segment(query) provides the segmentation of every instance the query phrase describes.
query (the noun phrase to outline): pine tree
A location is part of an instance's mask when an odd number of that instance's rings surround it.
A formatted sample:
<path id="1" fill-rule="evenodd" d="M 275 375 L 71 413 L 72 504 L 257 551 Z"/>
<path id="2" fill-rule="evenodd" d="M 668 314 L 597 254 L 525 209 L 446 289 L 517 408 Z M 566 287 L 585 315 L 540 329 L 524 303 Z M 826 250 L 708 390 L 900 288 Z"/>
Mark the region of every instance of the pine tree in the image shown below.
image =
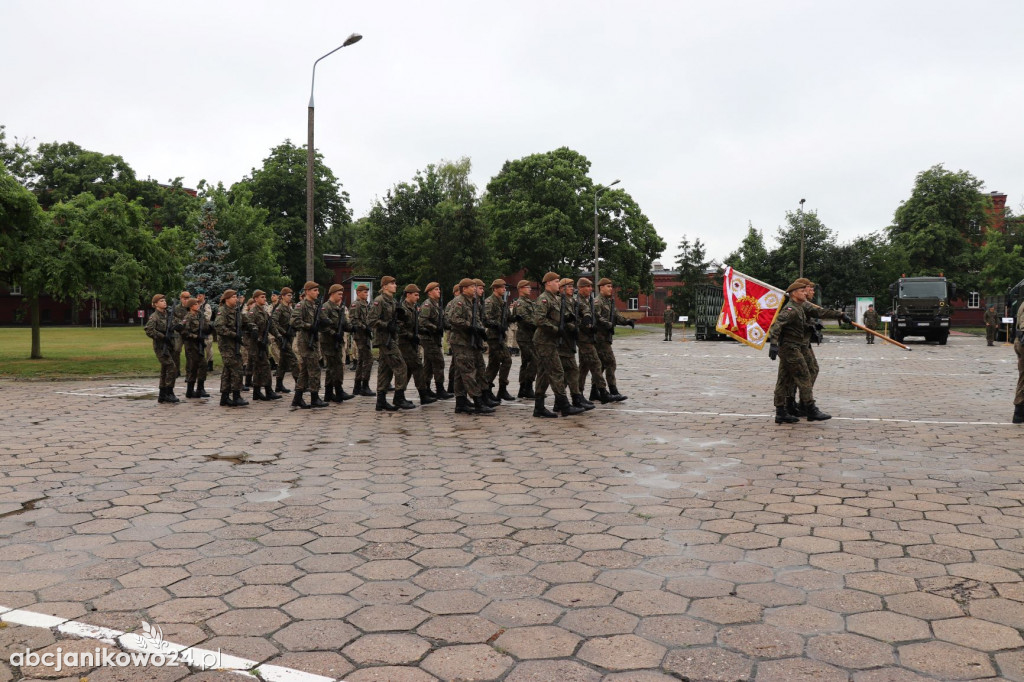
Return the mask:
<path id="1" fill-rule="evenodd" d="M 194 292 L 197 288 L 203 288 L 206 292 L 208 300 L 214 303 L 218 302 L 223 291 L 228 289 L 243 290 L 248 284 L 247 279 L 237 274 L 234 262 L 227 260 L 229 249 L 228 242 L 219 237 L 216 230 L 216 219 L 213 201 L 208 201 L 203 207 L 198 239 L 195 248 L 195 260 L 185 268 L 184 275 L 187 290 Z"/>
<path id="2" fill-rule="evenodd" d="M 676 267 L 679 273 L 680 286 L 673 287 L 668 302 L 673 305 L 673 311 L 690 316 L 695 315 L 695 286 L 706 282 L 706 270 L 709 264 L 706 258 L 706 248 L 699 237 L 691 244 L 685 234 L 679 246 L 679 253 L 676 260 Z"/>

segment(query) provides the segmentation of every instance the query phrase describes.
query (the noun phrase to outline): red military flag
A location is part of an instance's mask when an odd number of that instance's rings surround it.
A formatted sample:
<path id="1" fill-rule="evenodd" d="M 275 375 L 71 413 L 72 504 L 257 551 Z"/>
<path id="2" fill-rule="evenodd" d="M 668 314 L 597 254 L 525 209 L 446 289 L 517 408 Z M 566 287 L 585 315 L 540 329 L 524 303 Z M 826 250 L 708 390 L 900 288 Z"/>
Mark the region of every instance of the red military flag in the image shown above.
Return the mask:
<path id="1" fill-rule="evenodd" d="M 768 330 L 780 310 L 785 295 L 783 291 L 736 271 L 727 265 L 723 283 L 724 303 L 716 327 L 717 331 L 760 350 L 768 338 Z"/>

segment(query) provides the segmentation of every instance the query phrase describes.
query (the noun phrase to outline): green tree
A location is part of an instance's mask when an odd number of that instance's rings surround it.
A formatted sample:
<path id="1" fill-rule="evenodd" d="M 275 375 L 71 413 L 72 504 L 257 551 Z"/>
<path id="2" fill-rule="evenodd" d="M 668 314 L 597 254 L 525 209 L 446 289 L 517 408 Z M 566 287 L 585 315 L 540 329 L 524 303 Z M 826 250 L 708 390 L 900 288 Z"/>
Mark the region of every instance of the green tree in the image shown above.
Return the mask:
<path id="1" fill-rule="evenodd" d="M 987 233 L 985 245 L 981 249 L 979 255 L 979 261 L 983 264 L 979 276 L 980 285 L 979 290 L 983 295 L 996 295 L 1003 294 L 1011 287 L 1019 282 L 1024 276 L 1024 250 L 1020 244 L 1015 244 L 1005 235 L 1001 232 L 993 230 Z"/>
<path id="2" fill-rule="evenodd" d="M 876 300 L 876 307 L 880 310 L 887 310 L 889 301 L 888 286 L 898 278 L 903 264 L 898 255 L 883 234 L 872 233 L 855 239 L 851 242 L 834 247 L 831 258 L 831 268 L 829 272 L 831 282 L 825 302 L 831 305 L 837 301 L 844 305 L 853 304 L 858 296 L 873 296 Z"/>
<path id="3" fill-rule="evenodd" d="M 773 275 L 769 270 L 769 252 L 765 245 L 762 233 L 754 228 L 752 223 L 748 222 L 748 231 L 739 248 L 726 258 L 725 264 L 731 266 L 736 270 L 756 279 L 767 281 Z"/>
<path id="4" fill-rule="evenodd" d="M 277 249 L 277 237 L 271 226 L 267 224 L 268 210 L 252 205 L 251 189 L 245 183 L 238 183 L 229 192 L 219 183 L 204 195 L 207 200 L 212 201 L 216 224 L 216 232 L 229 245 L 228 260 L 234 263 L 238 276 L 255 286 L 268 291 L 285 286 L 289 280 L 282 275 L 280 266 L 276 258 Z"/>
<path id="5" fill-rule="evenodd" d="M 46 210 L 60 202 L 68 201 L 83 193 L 88 193 L 97 198 L 106 198 L 118 193 L 134 199 L 138 188 L 134 172 L 122 157 L 86 150 L 72 142 L 59 143 L 54 142 L 40 144 L 31 161 L 27 186 L 35 192 L 42 207 Z"/>
<path id="6" fill-rule="evenodd" d="M 32 158 L 32 153 L 27 140 L 20 141 L 16 139 L 8 143 L 6 136 L 6 126 L 0 123 L 0 162 L 9 174 L 15 178 L 22 186 L 27 186 Z"/>
<path id="7" fill-rule="evenodd" d="M 818 284 L 819 301 L 835 297 L 837 277 L 832 273 L 831 262 L 835 253 L 836 245 L 834 233 L 821 222 L 816 211 L 793 212 L 787 210 L 785 226 L 780 226 L 776 235 L 777 245 L 769 254 L 767 265 L 767 278 L 763 281 L 784 289 L 799 276 L 801 233 L 804 241 L 804 276 Z"/>
<path id="8" fill-rule="evenodd" d="M 977 256 L 990 222 L 991 199 L 981 192 L 984 183 L 966 171 L 951 172 L 939 164 L 917 174 L 910 198 L 902 202 L 895 212 L 893 224 L 887 230 L 892 243 L 903 253 L 908 267 L 906 275 L 919 276 L 944 274 L 954 280 L 962 290 L 978 289 L 980 285 L 978 274 L 980 267 Z"/>
<path id="9" fill-rule="evenodd" d="M 239 274 L 234 262 L 229 259 L 230 245 L 218 232 L 217 227 L 218 222 L 215 202 L 211 200 L 204 204 L 202 210 L 202 218 L 194 248 L 194 255 L 184 270 L 184 277 L 187 289 L 192 291 L 200 287 L 206 290 L 209 300 L 216 303 L 223 292 L 228 289 L 242 290 L 248 286 L 248 280 Z"/>
<path id="10" fill-rule="evenodd" d="M 286 139 L 284 143 L 273 148 L 259 169 L 255 168 L 241 182 L 252 192 L 251 204 L 268 210 L 268 224 L 276 235 L 278 265 L 287 280 L 300 289 L 306 278 L 306 148 L 296 146 Z M 332 275 L 323 262 L 323 237 L 333 228 L 343 227 L 351 222 L 348 196 L 331 170 L 324 164 L 322 154 L 315 152 L 314 167 L 314 276 L 321 281 L 329 281 Z M 242 190 L 232 185 L 232 192 Z"/>
<path id="11" fill-rule="evenodd" d="M 489 182 L 482 206 L 484 218 L 491 231 L 491 244 L 504 272 L 524 267 L 531 278 L 537 279 L 550 269 L 574 277 L 584 271 L 592 271 L 594 246 L 593 201 L 595 184 L 588 176 L 590 161 L 576 151 L 563 147 L 550 152 L 535 154 L 505 163 L 499 173 Z M 599 200 L 601 273 L 611 277 L 621 287 L 620 292 L 653 291 L 652 262 L 667 247 L 634 200 L 624 190 L 612 189 L 602 193 Z"/>
<path id="12" fill-rule="evenodd" d="M 698 236 L 692 244 L 685 234 L 680 243 L 676 263 L 681 285 L 673 287 L 668 300 L 676 314 L 683 314 L 691 316 L 695 314 L 695 285 L 707 281 L 706 273 L 709 263 L 707 259 L 706 248 Z"/>

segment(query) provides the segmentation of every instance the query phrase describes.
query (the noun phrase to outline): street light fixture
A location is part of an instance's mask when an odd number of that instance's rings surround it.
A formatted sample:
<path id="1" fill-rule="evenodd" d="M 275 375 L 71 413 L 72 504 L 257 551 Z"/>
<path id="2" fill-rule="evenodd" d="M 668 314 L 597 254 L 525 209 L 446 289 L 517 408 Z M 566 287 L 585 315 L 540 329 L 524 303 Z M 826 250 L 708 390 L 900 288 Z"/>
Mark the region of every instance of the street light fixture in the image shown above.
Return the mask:
<path id="1" fill-rule="evenodd" d="M 799 276 L 801 279 L 804 275 L 804 241 L 805 235 L 804 224 L 803 207 L 806 200 L 803 197 L 799 202 L 799 213 L 801 233 L 800 240 L 799 269 Z"/>
<path id="2" fill-rule="evenodd" d="M 595 287 L 599 279 L 599 237 L 598 214 L 598 194 L 621 182 L 618 178 L 606 186 L 596 186 L 594 192 L 594 270 L 593 274 Z"/>
<path id="3" fill-rule="evenodd" d="M 311 94 L 308 106 L 307 182 L 306 187 L 307 198 L 306 241 L 306 281 L 312 281 L 314 277 L 313 257 L 314 253 L 314 177 L 314 105 L 313 90 L 315 83 L 315 72 L 317 63 L 327 57 L 341 49 L 362 40 L 362 34 L 352 33 L 340 46 L 322 56 L 314 62 L 312 73 L 311 88 Z"/>

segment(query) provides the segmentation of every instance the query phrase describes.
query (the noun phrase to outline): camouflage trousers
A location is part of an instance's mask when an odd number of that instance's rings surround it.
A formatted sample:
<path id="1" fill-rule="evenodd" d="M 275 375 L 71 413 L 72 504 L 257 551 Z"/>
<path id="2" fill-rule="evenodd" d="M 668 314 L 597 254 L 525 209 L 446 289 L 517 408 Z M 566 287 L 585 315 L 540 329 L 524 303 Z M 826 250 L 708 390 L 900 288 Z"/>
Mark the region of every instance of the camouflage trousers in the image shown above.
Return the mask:
<path id="1" fill-rule="evenodd" d="M 507 345 L 496 337 L 487 341 L 488 351 L 488 359 L 484 378 L 485 382 L 488 387 L 492 387 L 496 376 L 499 380 L 499 385 L 503 386 L 508 384 L 509 375 L 512 363 L 511 354 Z"/>
<path id="2" fill-rule="evenodd" d="M 271 386 L 272 376 L 270 365 L 270 358 L 268 350 L 261 348 L 258 341 L 250 351 L 250 368 L 252 376 L 252 382 L 254 386 L 261 387 Z"/>
<path id="3" fill-rule="evenodd" d="M 665 340 L 672 341 L 673 324 L 664 324 L 665 332 Z"/>
<path id="4" fill-rule="evenodd" d="M 607 384 L 611 386 L 617 386 L 616 377 L 615 373 L 617 368 L 616 360 L 613 352 L 611 343 L 603 342 L 599 342 L 595 344 L 600 362 L 604 371 Z"/>
<path id="5" fill-rule="evenodd" d="M 278 344 L 271 342 L 269 350 L 272 359 L 275 365 L 280 365 L 280 350 Z"/>
<path id="6" fill-rule="evenodd" d="M 1014 348 L 1017 358 L 1017 363 L 1018 375 L 1015 392 L 1014 405 L 1019 405 L 1024 404 L 1024 348 L 1018 336 L 1014 343 Z"/>
<path id="7" fill-rule="evenodd" d="M 806 405 L 814 402 L 813 391 L 813 384 L 817 374 L 817 363 L 809 346 L 802 346 L 794 344 L 785 344 L 780 347 L 778 358 L 779 365 L 776 385 L 774 393 L 774 407 L 785 406 L 787 398 L 793 397 L 795 390 L 799 390 L 801 402 Z M 808 357 L 814 364 L 813 372 L 808 362 Z"/>
<path id="8" fill-rule="evenodd" d="M 241 371 L 245 374 L 251 374 L 250 355 L 250 348 L 247 338 L 242 341 L 240 348 Z"/>
<path id="9" fill-rule="evenodd" d="M 808 344 L 809 345 L 800 347 L 811 375 L 810 381 L 812 387 L 813 387 L 819 374 L 820 368 L 817 362 L 812 346 Z M 795 398 L 797 393 L 797 384 L 791 380 L 787 382 L 785 390 L 788 397 Z"/>
<path id="10" fill-rule="evenodd" d="M 220 392 L 223 393 L 234 391 L 240 391 L 242 387 L 242 367 L 240 354 L 235 349 L 234 339 L 226 339 L 218 343 L 223 366 L 222 369 L 220 387 Z"/>
<path id="11" fill-rule="evenodd" d="M 532 340 L 532 332 L 528 339 L 525 334 L 517 334 L 517 343 L 520 353 L 521 363 L 519 373 L 519 383 L 532 385 L 536 377 L 536 362 L 534 348 Z"/>
<path id="12" fill-rule="evenodd" d="M 593 388 L 602 389 L 608 387 L 603 376 L 603 367 L 595 344 L 582 342 L 579 345 L 579 371 L 578 392 L 582 394 L 585 386 L 588 373 L 592 375 L 593 379 Z"/>
<path id="13" fill-rule="evenodd" d="M 565 395 L 565 378 L 564 369 L 558 353 L 557 346 L 553 343 L 535 343 L 534 348 L 537 365 L 537 374 L 535 388 L 536 397 L 542 397 L 549 386 L 556 397 Z"/>
<path id="14" fill-rule="evenodd" d="M 409 380 L 406 363 L 397 347 L 390 349 L 382 345 L 379 349 L 378 362 L 377 393 L 385 393 L 393 377 L 396 390 L 404 390 Z"/>
<path id="15" fill-rule="evenodd" d="M 575 395 L 580 392 L 581 373 L 576 359 L 575 348 L 572 352 L 564 351 L 559 353 L 559 359 L 562 366 L 565 384 L 571 395 Z"/>
<path id="16" fill-rule="evenodd" d="M 370 377 L 373 363 L 372 349 L 368 335 L 358 333 L 355 337 L 355 341 L 357 352 L 357 368 L 355 371 L 355 378 L 359 381 L 368 381 Z"/>
<path id="17" fill-rule="evenodd" d="M 295 386 L 295 391 L 309 391 L 313 393 L 319 393 L 321 386 L 321 374 L 319 362 L 320 358 L 320 350 L 317 346 L 310 349 L 308 339 L 299 337 L 299 371 Z"/>
<path id="18" fill-rule="evenodd" d="M 156 353 L 156 357 L 160 364 L 160 372 L 159 387 L 161 390 L 169 388 L 173 388 L 177 374 L 177 367 L 175 366 L 172 353 L 165 350 Z"/>
<path id="19" fill-rule="evenodd" d="M 440 343 L 435 342 L 434 337 L 429 337 L 423 346 L 424 370 L 424 375 L 429 388 L 430 379 L 435 381 L 436 386 L 441 387 L 445 384 L 445 361 Z"/>
<path id="20" fill-rule="evenodd" d="M 341 344 L 330 345 L 322 342 L 323 352 L 326 366 L 325 375 L 325 385 L 330 386 L 343 383 L 344 377 L 344 346 Z"/>
<path id="21" fill-rule="evenodd" d="M 484 354 L 483 350 L 474 347 L 472 349 L 476 375 L 476 381 L 481 390 L 482 391 L 487 389 L 488 384 L 486 380 L 486 364 L 484 358 Z"/>
<path id="22" fill-rule="evenodd" d="M 481 391 L 476 376 L 476 366 L 473 349 L 467 346 L 451 345 L 452 357 L 450 369 L 453 376 L 453 386 L 456 396 L 467 396 L 471 398 L 479 397 Z"/>
<path id="23" fill-rule="evenodd" d="M 396 384 L 396 390 L 406 390 L 410 380 L 412 380 L 418 390 L 426 390 L 429 386 L 425 379 L 424 366 L 420 351 L 420 346 L 407 342 L 399 342 L 399 350 L 406 367 L 406 378 L 402 385 Z"/>
<path id="24" fill-rule="evenodd" d="M 204 344 L 202 345 L 197 341 L 186 341 L 184 345 L 186 360 L 186 379 L 188 383 L 204 382 L 207 375 L 207 366 L 204 357 Z"/>
<path id="25" fill-rule="evenodd" d="M 996 338 L 997 326 L 992 325 L 990 326 L 986 326 L 986 340 L 989 345 L 993 344 Z"/>
<path id="26" fill-rule="evenodd" d="M 287 337 L 282 337 L 282 340 L 275 343 L 278 349 L 279 355 L 278 365 L 276 375 L 277 379 L 283 379 L 286 374 L 290 371 L 297 386 L 299 377 L 298 374 L 298 361 L 296 356 Z"/>

